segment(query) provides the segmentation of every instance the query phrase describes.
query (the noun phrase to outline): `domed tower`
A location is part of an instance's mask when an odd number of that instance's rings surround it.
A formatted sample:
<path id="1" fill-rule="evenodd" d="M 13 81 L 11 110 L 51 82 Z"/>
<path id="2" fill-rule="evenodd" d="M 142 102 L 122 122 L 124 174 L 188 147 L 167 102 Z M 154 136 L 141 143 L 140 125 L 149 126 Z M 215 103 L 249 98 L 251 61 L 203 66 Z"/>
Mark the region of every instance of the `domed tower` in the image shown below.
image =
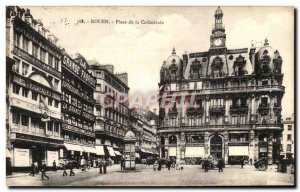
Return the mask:
<path id="1" fill-rule="evenodd" d="M 162 66 L 160 72 L 161 83 L 167 83 L 176 81 L 180 79 L 181 77 L 180 73 L 181 71 L 181 67 L 182 59 L 177 55 L 176 54 L 175 48 L 173 48 L 172 53 L 168 58 L 164 61 Z"/>
<path id="2" fill-rule="evenodd" d="M 282 76 L 281 72 L 282 63 L 282 59 L 278 50 L 275 51 L 269 44 L 268 40 L 266 38 L 265 41 L 264 46 L 259 49 L 255 56 L 255 61 L 256 59 L 255 66 L 255 74 L 259 77 L 264 78 L 273 77 L 278 80 L 281 81 Z"/>

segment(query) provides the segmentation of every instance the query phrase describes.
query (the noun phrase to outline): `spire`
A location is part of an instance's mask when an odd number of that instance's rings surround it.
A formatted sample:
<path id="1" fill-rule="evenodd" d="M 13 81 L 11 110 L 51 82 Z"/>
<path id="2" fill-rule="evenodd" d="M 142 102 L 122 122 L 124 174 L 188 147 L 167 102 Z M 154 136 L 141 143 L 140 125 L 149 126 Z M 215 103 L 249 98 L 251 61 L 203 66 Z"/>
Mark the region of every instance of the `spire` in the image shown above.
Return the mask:
<path id="1" fill-rule="evenodd" d="M 215 12 L 215 16 L 219 16 L 217 15 L 222 16 L 223 16 L 223 12 L 221 8 L 220 7 L 219 5 Z"/>
<path id="2" fill-rule="evenodd" d="M 264 46 L 268 46 L 269 44 L 267 37 L 266 36 Z"/>
<path id="3" fill-rule="evenodd" d="M 176 52 L 174 47 L 173 46 L 172 55 L 176 55 Z"/>

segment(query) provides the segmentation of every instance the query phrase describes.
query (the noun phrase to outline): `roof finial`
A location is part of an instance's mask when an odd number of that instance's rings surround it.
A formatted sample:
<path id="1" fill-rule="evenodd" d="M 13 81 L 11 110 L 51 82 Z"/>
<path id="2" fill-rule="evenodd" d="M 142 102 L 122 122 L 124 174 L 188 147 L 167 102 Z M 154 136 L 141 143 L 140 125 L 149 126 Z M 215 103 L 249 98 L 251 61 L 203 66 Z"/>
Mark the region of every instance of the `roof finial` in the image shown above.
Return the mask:
<path id="1" fill-rule="evenodd" d="M 252 39 L 251 42 L 251 47 L 254 48 L 254 43 Z"/>
<path id="2" fill-rule="evenodd" d="M 267 37 L 266 36 L 264 46 L 268 46 L 269 44 Z"/>
<path id="3" fill-rule="evenodd" d="M 176 53 L 175 48 L 173 46 L 172 55 L 175 55 Z"/>

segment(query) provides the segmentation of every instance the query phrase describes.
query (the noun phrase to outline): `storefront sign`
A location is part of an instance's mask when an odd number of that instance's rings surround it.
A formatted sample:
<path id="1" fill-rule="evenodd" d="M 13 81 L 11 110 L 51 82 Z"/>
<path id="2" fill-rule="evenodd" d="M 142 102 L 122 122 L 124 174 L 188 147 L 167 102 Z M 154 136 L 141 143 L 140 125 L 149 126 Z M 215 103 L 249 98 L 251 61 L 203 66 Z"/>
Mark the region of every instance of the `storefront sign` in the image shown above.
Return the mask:
<path id="1" fill-rule="evenodd" d="M 260 147 L 259 150 L 259 152 L 267 152 L 267 147 Z"/>
<path id="2" fill-rule="evenodd" d="M 14 148 L 14 167 L 25 167 L 30 166 L 29 151 L 29 149 Z"/>
<path id="3" fill-rule="evenodd" d="M 67 67 L 70 70 L 75 73 L 78 77 L 82 79 L 90 85 L 94 87 L 95 87 L 96 83 L 96 81 L 90 73 L 83 67 L 79 64 L 78 64 L 72 59 L 65 55 L 63 57 L 63 65 Z"/>
<path id="4" fill-rule="evenodd" d="M 59 157 L 58 155 L 58 151 L 47 151 L 47 166 L 52 167 L 53 165 L 54 160 L 55 160 L 57 167 L 58 165 L 58 161 Z"/>

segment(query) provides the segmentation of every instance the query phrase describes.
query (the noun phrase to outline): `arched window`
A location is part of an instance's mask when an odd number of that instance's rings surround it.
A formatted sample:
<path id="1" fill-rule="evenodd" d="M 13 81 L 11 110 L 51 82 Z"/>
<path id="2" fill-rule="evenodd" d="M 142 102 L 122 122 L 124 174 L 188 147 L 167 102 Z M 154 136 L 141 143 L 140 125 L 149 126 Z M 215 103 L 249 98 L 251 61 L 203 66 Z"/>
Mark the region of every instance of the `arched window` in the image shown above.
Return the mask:
<path id="1" fill-rule="evenodd" d="M 175 135 L 171 135 L 169 138 L 169 144 L 177 144 L 177 139 Z"/>

